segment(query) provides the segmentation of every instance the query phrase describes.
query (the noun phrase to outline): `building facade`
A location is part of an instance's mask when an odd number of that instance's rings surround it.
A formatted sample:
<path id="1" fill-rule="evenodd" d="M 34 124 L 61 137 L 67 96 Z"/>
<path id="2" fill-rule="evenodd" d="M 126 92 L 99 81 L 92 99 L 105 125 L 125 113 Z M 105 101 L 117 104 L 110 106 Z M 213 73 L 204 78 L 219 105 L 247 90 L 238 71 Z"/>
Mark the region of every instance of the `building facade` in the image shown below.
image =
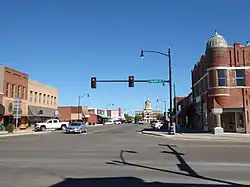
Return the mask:
<path id="1" fill-rule="evenodd" d="M 33 80 L 28 79 L 28 111 L 29 121 L 31 124 L 42 121 L 52 118 L 57 118 L 59 117 L 58 106 L 58 89 L 41 83 Z"/>
<path id="2" fill-rule="evenodd" d="M 89 117 L 88 111 L 88 107 L 86 106 L 78 106 L 80 107 L 74 106 L 61 106 L 59 107 L 58 108 L 58 112 L 59 110 L 60 118 L 59 116 L 60 121 L 70 121 L 68 122 L 77 121 L 82 121 L 87 122 Z"/>
<path id="3" fill-rule="evenodd" d="M 28 74 L 3 66 L 0 66 L 0 119 L 5 125 L 9 123 L 15 123 L 15 119 L 13 118 L 18 112 L 18 116 L 21 117 L 18 121 L 18 125 L 22 124 L 27 125 L 28 123 L 28 105 L 27 101 L 28 79 Z M 21 102 L 21 107 L 17 110 L 15 107 L 14 101 L 18 98 L 19 98 Z"/>
<path id="4" fill-rule="evenodd" d="M 213 131 L 215 133 L 231 132 L 250 133 L 250 121 L 249 117 L 250 107 L 250 48 L 248 44 L 243 45 L 236 41 L 231 47 L 227 42 L 224 37 L 220 35 L 216 32 L 208 41 L 206 47 L 205 54 L 201 56 L 200 60 L 194 67 L 192 71 L 192 84 L 193 102 L 195 106 L 196 116 L 195 122 L 195 127 L 205 130 Z"/>
<path id="5" fill-rule="evenodd" d="M 142 117 L 142 121 L 145 123 L 150 123 L 152 121 L 157 119 L 158 114 L 162 113 L 161 112 L 157 110 L 153 110 L 151 106 L 151 103 L 149 99 L 148 98 L 145 102 L 145 106 L 143 111 L 137 111 L 136 110 L 135 115 L 138 115 Z"/>

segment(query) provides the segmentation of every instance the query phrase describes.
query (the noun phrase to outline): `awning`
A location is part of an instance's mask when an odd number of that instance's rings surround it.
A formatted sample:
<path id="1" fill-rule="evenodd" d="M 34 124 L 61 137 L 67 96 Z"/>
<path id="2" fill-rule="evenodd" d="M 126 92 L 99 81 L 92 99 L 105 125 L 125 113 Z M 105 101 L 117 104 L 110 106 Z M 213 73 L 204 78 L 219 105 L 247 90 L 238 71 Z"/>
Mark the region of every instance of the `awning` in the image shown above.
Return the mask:
<path id="1" fill-rule="evenodd" d="M 55 109 L 42 107 L 32 106 L 28 106 L 28 116 L 34 116 L 47 117 L 56 118 L 54 117 L 59 117 L 59 114 L 57 110 Z"/>
<path id="2" fill-rule="evenodd" d="M 110 119 L 111 117 L 105 115 L 99 114 L 97 114 L 98 116 L 104 119 Z"/>

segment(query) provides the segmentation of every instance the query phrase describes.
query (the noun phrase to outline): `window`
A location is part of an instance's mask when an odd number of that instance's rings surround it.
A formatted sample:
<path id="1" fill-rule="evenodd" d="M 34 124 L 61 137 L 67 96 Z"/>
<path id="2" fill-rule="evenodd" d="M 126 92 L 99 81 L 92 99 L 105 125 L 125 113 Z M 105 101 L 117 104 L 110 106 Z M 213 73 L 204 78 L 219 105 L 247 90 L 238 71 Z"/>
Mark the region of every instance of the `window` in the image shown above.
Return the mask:
<path id="1" fill-rule="evenodd" d="M 47 105 L 49 105 L 49 101 L 50 97 L 51 96 L 47 95 Z"/>
<path id="2" fill-rule="evenodd" d="M 27 88 L 23 87 L 22 92 L 22 99 L 25 99 L 25 92 L 26 90 L 25 89 Z"/>
<path id="3" fill-rule="evenodd" d="M 10 85 L 11 84 L 7 83 L 6 86 L 5 96 L 8 97 L 9 97 L 9 93 Z"/>
<path id="4" fill-rule="evenodd" d="M 15 85 L 12 85 L 12 89 L 11 96 L 13 99 L 15 96 Z"/>
<path id="5" fill-rule="evenodd" d="M 58 105 L 57 104 L 57 99 L 58 98 L 54 97 L 54 106 Z"/>
<path id="6" fill-rule="evenodd" d="M 46 104 L 46 94 L 43 94 L 43 104 Z"/>
<path id="7" fill-rule="evenodd" d="M 37 92 L 35 92 L 34 101 L 36 104 L 37 100 Z"/>
<path id="8" fill-rule="evenodd" d="M 236 74 L 236 85 L 239 86 L 245 86 L 245 70 L 243 69 L 237 69 L 235 70 Z"/>
<path id="9" fill-rule="evenodd" d="M 18 97 L 21 98 L 22 87 L 20 86 L 18 86 Z"/>
<path id="10" fill-rule="evenodd" d="M 41 101 L 42 93 L 39 93 L 39 101 L 38 101 L 40 105 Z"/>
<path id="11" fill-rule="evenodd" d="M 218 82 L 218 86 L 227 86 L 227 81 L 226 70 L 224 69 L 218 69 L 217 72 Z"/>
<path id="12" fill-rule="evenodd" d="M 53 106 L 53 96 L 51 96 L 51 106 Z"/>
<path id="13" fill-rule="evenodd" d="M 33 103 L 33 91 L 30 91 L 29 99 L 31 103 L 32 101 Z"/>

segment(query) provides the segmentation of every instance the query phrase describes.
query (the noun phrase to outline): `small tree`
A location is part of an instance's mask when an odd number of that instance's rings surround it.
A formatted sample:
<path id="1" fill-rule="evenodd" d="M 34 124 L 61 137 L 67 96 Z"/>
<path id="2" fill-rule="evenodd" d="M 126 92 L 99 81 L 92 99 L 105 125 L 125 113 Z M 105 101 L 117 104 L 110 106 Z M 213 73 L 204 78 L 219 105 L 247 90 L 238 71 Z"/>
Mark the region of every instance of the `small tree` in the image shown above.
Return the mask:
<path id="1" fill-rule="evenodd" d="M 133 120 L 133 117 L 128 115 L 129 114 L 124 114 L 125 119 L 126 121 L 130 121 Z"/>
<path id="2" fill-rule="evenodd" d="M 164 119 L 164 115 L 160 113 L 158 114 L 157 114 L 156 118 L 159 120 L 163 120 Z"/>
<path id="3" fill-rule="evenodd" d="M 142 116 L 138 115 L 136 115 L 135 118 L 135 123 L 139 122 L 142 118 Z"/>

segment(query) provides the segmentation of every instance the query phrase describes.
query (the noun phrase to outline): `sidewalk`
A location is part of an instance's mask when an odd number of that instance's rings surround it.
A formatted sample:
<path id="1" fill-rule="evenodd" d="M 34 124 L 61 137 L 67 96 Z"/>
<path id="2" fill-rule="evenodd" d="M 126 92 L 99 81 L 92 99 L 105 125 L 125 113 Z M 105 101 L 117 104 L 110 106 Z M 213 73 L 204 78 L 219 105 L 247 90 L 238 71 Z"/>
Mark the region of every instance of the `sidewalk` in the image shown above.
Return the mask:
<path id="1" fill-rule="evenodd" d="M 87 125 L 87 127 L 94 127 L 99 126 L 103 126 L 103 124 L 96 124 L 94 125 Z"/>
<path id="2" fill-rule="evenodd" d="M 140 133 L 150 135 L 159 136 L 167 138 L 183 140 L 192 140 L 217 141 L 237 141 L 246 142 L 250 142 L 250 134 L 243 134 L 229 133 L 225 133 L 222 135 L 215 135 L 211 133 L 182 133 L 184 134 L 177 133 L 174 135 L 170 135 L 165 132 L 153 131 L 143 131 Z"/>
<path id="3" fill-rule="evenodd" d="M 36 133 L 33 129 L 29 128 L 28 129 L 22 130 L 16 130 L 18 131 L 11 133 L 6 132 L 8 131 L 0 131 L 0 137 L 8 137 L 15 136 L 30 135 L 34 135 L 43 134 L 51 132 L 52 131 L 37 132 Z"/>

